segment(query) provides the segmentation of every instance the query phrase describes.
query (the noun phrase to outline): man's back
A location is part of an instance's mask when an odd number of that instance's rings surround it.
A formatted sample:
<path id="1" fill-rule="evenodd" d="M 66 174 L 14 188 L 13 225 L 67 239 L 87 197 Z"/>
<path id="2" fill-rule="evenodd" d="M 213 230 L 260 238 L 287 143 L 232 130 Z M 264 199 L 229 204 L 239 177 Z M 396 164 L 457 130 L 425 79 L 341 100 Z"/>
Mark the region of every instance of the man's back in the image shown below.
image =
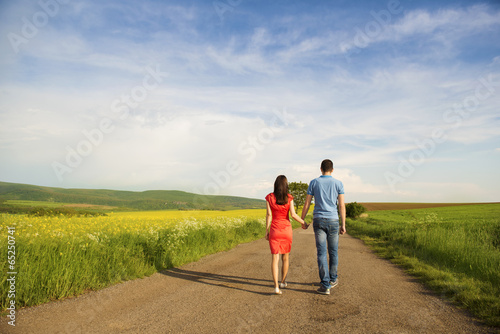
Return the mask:
<path id="1" fill-rule="evenodd" d="M 337 199 L 339 194 L 344 194 L 344 188 L 342 182 L 334 178 L 330 175 L 321 175 L 321 176 L 311 181 L 307 193 L 309 195 L 314 196 L 315 204 L 313 214 L 314 218 L 322 218 L 339 219 L 337 207 Z"/>

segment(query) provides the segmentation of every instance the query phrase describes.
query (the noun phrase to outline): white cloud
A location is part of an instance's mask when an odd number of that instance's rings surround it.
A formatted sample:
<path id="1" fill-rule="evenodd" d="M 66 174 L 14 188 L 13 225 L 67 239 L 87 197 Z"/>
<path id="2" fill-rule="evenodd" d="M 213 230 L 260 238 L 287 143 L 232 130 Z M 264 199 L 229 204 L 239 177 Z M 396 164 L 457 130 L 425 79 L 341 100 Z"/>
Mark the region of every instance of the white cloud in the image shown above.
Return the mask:
<path id="1" fill-rule="evenodd" d="M 389 41 L 396 42 L 400 42 L 417 35 L 428 35 L 431 40 L 436 40 L 445 45 L 470 35 L 499 25 L 500 19 L 500 11 L 492 12 L 487 5 L 475 5 L 464 9 L 449 8 L 431 12 L 425 9 L 410 10 L 405 12 L 403 17 L 397 20 L 398 16 L 392 17 L 388 20 L 388 24 L 382 24 L 373 17 L 368 21 L 378 26 L 378 33 L 373 33 L 367 28 L 368 24 L 359 30 L 365 34 L 358 33 L 350 40 L 342 42 L 342 52 L 350 52 L 352 48 L 365 48 L 375 43 L 385 42 Z M 389 23 L 395 18 L 394 23 Z M 446 51 L 441 48 L 441 52 Z"/>
<path id="2" fill-rule="evenodd" d="M 201 190 L 214 179 L 209 173 L 224 172 L 229 161 L 237 161 L 242 169 L 219 193 L 261 197 L 271 189 L 276 176 L 283 172 L 290 180 L 308 182 L 319 175 L 319 163 L 324 158 L 332 158 L 338 167 L 335 172 L 352 195 L 361 198 L 413 199 L 426 192 L 411 184 L 402 188 L 398 194 L 389 194 L 380 170 L 391 170 L 399 163 L 399 156 L 416 149 L 416 141 L 428 139 L 435 128 L 446 130 L 448 147 L 469 154 L 473 144 L 491 145 L 497 138 L 497 112 L 500 101 L 494 93 L 457 127 L 443 120 L 443 112 L 475 92 L 481 72 L 489 71 L 496 81 L 498 57 L 491 54 L 487 65 L 482 59 L 462 61 L 456 50 L 474 50 L 474 42 L 463 43 L 462 37 L 498 31 L 499 12 L 485 5 L 457 9 L 450 7 L 439 10 L 421 7 L 393 17 L 391 23 L 369 42 L 361 57 L 348 64 L 339 45 L 354 47 L 352 35 L 360 9 L 347 8 L 318 16 L 304 3 L 304 11 L 274 16 L 241 5 L 239 13 L 231 13 L 239 25 L 215 27 L 216 11 L 206 13 L 207 4 L 117 3 L 92 3 L 84 1 L 70 5 L 23 48 L 19 56 L 9 53 L 0 63 L 3 75 L 0 79 L 0 155 L 9 160 L 1 172 L 7 179 L 23 170 L 45 170 L 44 179 L 55 178 L 49 163 L 64 160 L 68 146 L 74 147 L 85 138 L 81 131 L 93 129 L 105 116 L 113 119 L 115 127 L 74 172 L 65 176 L 64 186 L 109 187 L 143 189 L 151 188 Z M 147 65 L 158 66 L 170 75 L 121 121 L 110 109 L 111 102 L 142 83 Z M 273 110 L 285 108 L 292 117 L 283 129 L 262 142 L 255 141 L 272 122 Z M 412 48 L 419 43 L 438 45 L 435 55 Z M 18 27 L 20 20 L 10 19 L 0 24 L 3 32 Z M 31 14 L 36 8 L 25 9 L 12 5 L 14 16 Z M 454 191 L 472 189 L 465 186 L 452 186 L 439 196 L 444 198 Z M 456 159 L 436 153 L 426 161 Z M 107 16 L 112 11 L 119 13 L 120 21 Z M 445 56 L 446 64 L 432 61 Z M 389 46 L 378 49 L 376 44 L 384 42 Z M 7 50 L 5 39 L 0 47 Z"/>
<path id="3" fill-rule="evenodd" d="M 472 202 L 489 202 L 499 200 L 495 193 L 476 184 L 456 182 L 457 183 L 423 182 L 415 183 L 410 182 L 399 185 L 398 190 L 402 196 L 399 199 L 403 202 L 419 201 L 422 202 L 439 202 L 444 203 L 461 202 L 465 203 Z"/>
<path id="4" fill-rule="evenodd" d="M 478 115 L 474 115 L 469 119 L 461 121 L 458 127 L 452 127 L 446 132 L 448 140 L 466 144 L 483 143 L 498 138 L 498 129 L 500 125 L 498 120 L 495 117 Z"/>
<path id="5" fill-rule="evenodd" d="M 345 189 L 349 193 L 354 195 L 351 196 L 355 196 L 358 194 L 379 194 L 383 192 L 383 188 L 382 190 L 381 187 L 364 182 L 359 175 L 354 174 L 353 170 L 341 168 L 334 169 L 335 177 L 342 181 Z"/>

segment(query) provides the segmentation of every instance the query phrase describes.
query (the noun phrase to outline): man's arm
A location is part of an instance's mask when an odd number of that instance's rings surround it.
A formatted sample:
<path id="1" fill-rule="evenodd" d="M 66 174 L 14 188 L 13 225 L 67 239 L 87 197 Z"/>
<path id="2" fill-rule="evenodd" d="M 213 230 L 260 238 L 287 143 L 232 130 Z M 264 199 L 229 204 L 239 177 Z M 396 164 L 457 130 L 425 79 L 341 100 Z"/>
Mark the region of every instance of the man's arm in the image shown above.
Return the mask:
<path id="1" fill-rule="evenodd" d="M 313 197 L 312 195 L 307 194 L 305 202 L 303 207 L 301 217 L 303 221 L 306 216 L 310 207 L 311 202 Z"/>
<path id="2" fill-rule="evenodd" d="M 345 223 L 346 219 L 346 212 L 344 198 L 344 194 L 339 194 L 338 197 L 338 205 L 340 217 L 339 216 L 341 225 L 339 232 L 342 236 L 345 232 L 346 234 L 346 227 Z"/>

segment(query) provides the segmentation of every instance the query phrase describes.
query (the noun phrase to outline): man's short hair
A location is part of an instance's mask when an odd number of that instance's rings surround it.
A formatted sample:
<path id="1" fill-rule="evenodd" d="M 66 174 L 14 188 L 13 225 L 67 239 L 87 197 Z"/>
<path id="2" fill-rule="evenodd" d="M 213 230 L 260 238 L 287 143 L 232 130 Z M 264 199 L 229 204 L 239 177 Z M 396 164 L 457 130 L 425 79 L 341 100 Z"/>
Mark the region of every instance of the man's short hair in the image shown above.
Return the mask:
<path id="1" fill-rule="evenodd" d="M 323 172 L 329 172 L 333 171 L 333 162 L 331 160 L 327 159 L 326 159 L 324 160 L 323 160 L 320 167 Z"/>

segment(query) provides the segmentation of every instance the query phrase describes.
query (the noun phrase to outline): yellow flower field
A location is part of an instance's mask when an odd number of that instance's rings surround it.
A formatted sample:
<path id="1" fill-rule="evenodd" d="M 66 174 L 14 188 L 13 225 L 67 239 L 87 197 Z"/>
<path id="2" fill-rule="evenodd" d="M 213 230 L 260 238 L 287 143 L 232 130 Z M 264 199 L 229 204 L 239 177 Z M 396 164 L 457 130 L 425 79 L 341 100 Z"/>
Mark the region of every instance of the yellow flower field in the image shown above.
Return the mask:
<path id="1" fill-rule="evenodd" d="M 18 307 L 35 305 L 52 300 L 79 294 L 86 290 L 97 289 L 122 281 L 152 274 L 156 271 L 196 260 L 208 254 L 229 249 L 240 243 L 262 238 L 265 234 L 265 209 L 221 211 L 156 211 L 111 213 L 106 216 L 78 217 L 58 216 L 36 216 L 5 214 L 0 214 L 0 277 L 2 290 L 7 289 L 6 277 L 10 267 L 7 261 L 7 243 L 15 241 L 15 269 L 19 274 L 16 280 L 16 302 Z M 7 294 L 1 294 L 0 304 L 3 310 L 8 306 Z"/>
<path id="2" fill-rule="evenodd" d="M 151 211 L 110 213 L 106 216 L 86 217 L 46 216 L 38 217 L 22 215 L 14 215 L 4 214 L 0 215 L 0 236 L 5 237 L 8 226 L 16 226 L 16 233 L 18 238 L 27 238 L 33 242 L 38 238 L 46 237 L 58 239 L 65 237 L 70 237 L 75 239 L 86 238 L 94 239 L 100 236 L 112 236 L 125 232 L 141 234 L 148 233 L 153 233 L 161 229 L 178 225 L 177 228 L 204 224 L 233 227 L 249 219 L 265 220 L 265 210 L 257 209 L 249 210 L 215 211 L 198 210 L 194 211 Z"/>

